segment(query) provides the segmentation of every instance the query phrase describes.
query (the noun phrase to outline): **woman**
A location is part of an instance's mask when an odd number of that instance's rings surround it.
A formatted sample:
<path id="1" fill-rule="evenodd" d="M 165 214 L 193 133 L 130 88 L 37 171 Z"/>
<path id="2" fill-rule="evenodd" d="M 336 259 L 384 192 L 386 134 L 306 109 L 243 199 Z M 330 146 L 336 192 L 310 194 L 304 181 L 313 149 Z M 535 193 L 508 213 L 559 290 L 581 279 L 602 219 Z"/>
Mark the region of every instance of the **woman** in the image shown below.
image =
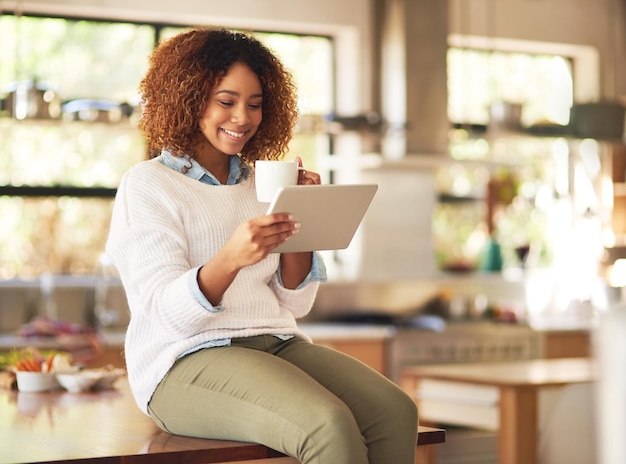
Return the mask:
<path id="1" fill-rule="evenodd" d="M 126 336 L 125 351 L 129 381 L 138 406 L 164 430 L 174 434 L 261 443 L 298 459 L 302 464 L 413 463 L 416 443 L 417 415 L 414 403 L 394 383 L 352 358 L 312 343 L 295 322 L 310 311 L 320 282 L 325 279 L 325 267 L 318 253 L 271 253 L 274 248 L 297 232 L 298 226 L 287 213 L 265 215 L 266 204 L 256 202 L 252 171 L 255 159 L 281 159 L 286 152 L 297 116 L 295 89 L 289 72 L 267 48 L 250 36 L 221 29 L 199 28 L 182 33 L 159 46 L 151 57 L 149 70 L 140 85 L 143 101 L 140 128 L 154 157 L 131 168 L 118 188 L 106 250 L 118 268 L 129 300 L 131 317 Z M 303 170 L 298 181 L 302 184 L 320 184 L 319 174 Z"/>

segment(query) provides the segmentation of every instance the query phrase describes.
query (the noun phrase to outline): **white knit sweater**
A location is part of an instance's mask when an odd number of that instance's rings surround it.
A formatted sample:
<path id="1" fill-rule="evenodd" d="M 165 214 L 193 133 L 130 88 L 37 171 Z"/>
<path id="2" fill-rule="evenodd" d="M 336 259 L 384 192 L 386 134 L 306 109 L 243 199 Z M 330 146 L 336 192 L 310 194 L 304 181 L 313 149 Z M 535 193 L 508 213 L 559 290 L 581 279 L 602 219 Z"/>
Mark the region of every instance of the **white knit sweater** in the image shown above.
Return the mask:
<path id="1" fill-rule="evenodd" d="M 292 334 L 308 339 L 297 327 L 295 319 L 305 315 L 310 311 L 319 286 L 319 282 L 312 282 L 297 290 L 288 290 L 280 285 L 276 277 L 279 255 L 273 253 L 259 263 L 242 269 L 224 295 L 221 305 L 225 308 L 222 312 L 208 311 L 194 296 L 189 280 L 196 278 L 198 268 L 204 264 L 226 243 L 240 222 L 265 214 L 266 205 L 257 202 L 252 179 L 239 184 L 214 186 L 201 183 L 165 166 L 154 159 L 135 166 L 123 177 L 115 201 L 106 251 L 119 271 L 127 296 L 131 314 L 125 342 L 125 355 L 130 385 L 138 406 L 147 414 L 147 405 L 156 387 L 180 354 L 204 342 L 227 338 L 246 337 L 263 334 Z"/>

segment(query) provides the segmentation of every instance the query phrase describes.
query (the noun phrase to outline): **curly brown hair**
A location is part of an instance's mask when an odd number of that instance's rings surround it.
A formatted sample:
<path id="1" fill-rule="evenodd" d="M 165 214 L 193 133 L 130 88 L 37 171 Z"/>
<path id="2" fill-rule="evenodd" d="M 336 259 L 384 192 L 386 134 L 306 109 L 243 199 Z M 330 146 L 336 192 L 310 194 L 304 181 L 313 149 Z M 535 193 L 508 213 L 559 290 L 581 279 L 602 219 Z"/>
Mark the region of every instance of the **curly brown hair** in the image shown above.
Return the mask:
<path id="1" fill-rule="evenodd" d="M 163 148 L 178 156 L 194 156 L 193 148 L 201 131 L 199 124 L 213 89 L 234 63 L 243 63 L 251 68 L 258 76 L 263 92 L 262 108 L 263 116 L 262 121 L 256 133 L 248 142 L 240 154 L 247 164 L 252 165 L 255 159 L 280 159 L 286 154 L 298 116 L 296 89 L 291 74 L 274 54 L 257 39 L 248 34 L 219 28 L 199 27 L 181 33 L 159 45 L 150 56 L 150 66 L 139 87 L 142 98 L 142 113 L 138 128 L 146 138 L 148 157 L 157 156 Z"/>

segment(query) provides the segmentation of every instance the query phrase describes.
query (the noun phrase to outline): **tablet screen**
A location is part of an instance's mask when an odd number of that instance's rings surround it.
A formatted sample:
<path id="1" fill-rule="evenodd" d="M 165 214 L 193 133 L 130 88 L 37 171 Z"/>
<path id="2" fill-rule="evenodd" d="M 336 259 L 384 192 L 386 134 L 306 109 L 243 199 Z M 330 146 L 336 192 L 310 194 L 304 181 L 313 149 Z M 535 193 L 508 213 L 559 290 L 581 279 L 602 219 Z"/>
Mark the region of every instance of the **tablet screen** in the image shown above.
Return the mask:
<path id="1" fill-rule="evenodd" d="M 268 210 L 268 214 L 275 212 L 287 212 L 292 214 L 295 220 L 299 222 L 301 226 L 299 232 L 275 249 L 274 252 L 288 252 L 333 250 L 344 249 L 348 247 L 370 204 L 378 188 L 377 184 L 359 184 L 341 185 L 334 184 L 330 185 L 303 185 L 284 187 L 278 191 Z"/>

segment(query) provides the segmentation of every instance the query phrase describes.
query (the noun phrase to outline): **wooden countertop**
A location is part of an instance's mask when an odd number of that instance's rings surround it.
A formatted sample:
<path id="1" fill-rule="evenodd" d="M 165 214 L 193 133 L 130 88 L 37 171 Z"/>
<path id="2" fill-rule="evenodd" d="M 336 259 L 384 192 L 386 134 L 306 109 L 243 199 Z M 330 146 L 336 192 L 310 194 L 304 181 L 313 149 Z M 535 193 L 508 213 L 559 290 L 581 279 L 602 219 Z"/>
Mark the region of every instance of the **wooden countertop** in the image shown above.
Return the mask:
<path id="1" fill-rule="evenodd" d="M 595 377 L 595 367 L 593 361 L 588 358 L 567 358 L 565 359 L 542 359 L 518 361 L 474 363 L 441 365 L 429 365 L 405 367 L 402 372 L 402 377 L 458 381 L 475 384 L 502 386 L 558 386 L 576 383 L 592 382 Z"/>
<path id="2" fill-rule="evenodd" d="M 0 389 L 0 464 L 39 463 L 58 461 L 68 461 L 77 463 L 118 464 L 165 464 L 185 462 L 194 463 L 244 462 L 248 460 L 279 457 L 283 455 L 261 445 L 227 441 L 198 439 L 173 435 L 163 432 L 135 406 L 126 377 L 118 379 L 114 389 L 81 393 L 71 393 L 61 390 L 43 393 L 27 393 Z M 417 447 L 445 442 L 445 431 L 433 428 L 420 427 Z M 283 462 L 271 460 L 258 462 Z"/>

